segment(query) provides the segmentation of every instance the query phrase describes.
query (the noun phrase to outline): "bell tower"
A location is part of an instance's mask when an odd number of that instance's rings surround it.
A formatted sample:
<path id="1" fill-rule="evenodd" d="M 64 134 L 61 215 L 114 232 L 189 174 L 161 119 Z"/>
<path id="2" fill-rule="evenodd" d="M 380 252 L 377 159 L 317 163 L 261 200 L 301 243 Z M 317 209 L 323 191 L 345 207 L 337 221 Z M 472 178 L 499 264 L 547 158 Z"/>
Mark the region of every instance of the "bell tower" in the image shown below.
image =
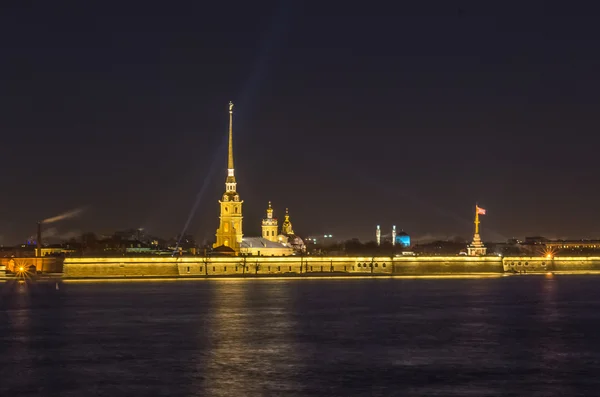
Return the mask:
<path id="1" fill-rule="evenodd" d="M 216 232 L 216 242 L 212 247 L 226 246 L 232 248 L 237 254 L 239 251 L 239 246 L 242 241 L 243 234 L 242 229 L 242 202 L 237 191 L 237 185 L 234 173 L 232 126 L 233 103 L 229 101 L 229 128 L 228 151 L 228 160 L 226 184 L 226 190 L 219 202 L 220 206 L 220 222 L 219 227 Z"/>
<path id="2" fill-rule="evenodd" d="M 266 217 L 262 221 L 262 237 L 270 241 L 274 242 L 278 241 L 277 235 L 278 223 L 277 219 L 273 217 L 273 210 L 271 206 L 271 202 L 269 200 L 268 207 L 266 213 Z"/>
<path id="3" fill-rule="evenodd" d="M 292 222 L 291 224 L 288 208 L 286 208 L 285 217 L 284 221 L 282 225 L 282 231 L 281 231 L 283 235 L 294 235 L 294 232 L 292 228 Z"/>

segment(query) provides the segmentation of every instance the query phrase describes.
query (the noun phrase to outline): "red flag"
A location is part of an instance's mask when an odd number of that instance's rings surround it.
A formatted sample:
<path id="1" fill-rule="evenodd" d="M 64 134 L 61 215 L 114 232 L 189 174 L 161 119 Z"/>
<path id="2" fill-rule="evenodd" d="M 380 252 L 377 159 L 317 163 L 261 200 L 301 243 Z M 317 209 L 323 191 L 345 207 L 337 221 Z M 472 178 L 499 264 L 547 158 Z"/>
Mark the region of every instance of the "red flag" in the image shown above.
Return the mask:
<path id="1" fill-rule="evenodd" d="M 486 214 L 486 210 L 482 208 L 478 207 L 476 207 L 477 211 L 477 214 L 480 215 L 484 215 Z"/>

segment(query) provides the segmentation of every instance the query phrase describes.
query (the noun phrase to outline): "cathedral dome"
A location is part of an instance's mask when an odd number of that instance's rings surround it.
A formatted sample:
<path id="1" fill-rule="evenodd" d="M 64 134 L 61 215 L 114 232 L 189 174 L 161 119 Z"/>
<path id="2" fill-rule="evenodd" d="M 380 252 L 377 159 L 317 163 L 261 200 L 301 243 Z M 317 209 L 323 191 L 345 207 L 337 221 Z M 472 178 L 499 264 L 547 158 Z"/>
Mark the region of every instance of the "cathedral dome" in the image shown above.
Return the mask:
<path id="1" fill-rule="evenodd" d="M 302 238 L 296 235 L 288 235 L 288 245 L 289 245 L 297 252 L 305 252 L 306 248 L 306 246 Z"/>

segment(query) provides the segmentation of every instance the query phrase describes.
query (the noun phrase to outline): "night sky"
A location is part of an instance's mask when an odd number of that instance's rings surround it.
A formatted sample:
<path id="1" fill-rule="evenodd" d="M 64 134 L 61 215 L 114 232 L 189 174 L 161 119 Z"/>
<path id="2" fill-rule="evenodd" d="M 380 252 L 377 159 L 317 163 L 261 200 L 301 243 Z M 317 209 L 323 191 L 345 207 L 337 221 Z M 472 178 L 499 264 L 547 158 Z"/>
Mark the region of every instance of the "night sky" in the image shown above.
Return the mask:
<path id="1" fill-rule="evenodd" d="M 5 1 L 1 7 L 0 120 L 3 178 L 0 199 L 0 244 L 15 244 L 35 233 L 35 222 L 79 207 L 87 209 L 74 219 L 48 225 L 48 235 L 68 237 L 87 231 L 106 233 L 122 229 L 144 227 L 149 233 L 169 238 L 181 232 L 190 216 L 188 231 L 200 240 L 213 239 L 218 223 L 218 200 L 223 193 L 226 173 L 227 103 L 234 101 L 234 143 L 238 190 L 244 202 L 244 234 L 257 236 L 267 203 L 270 199 L 280 220 L 289 206 L 295 231 L 302 236 L 327 233 L 343 238 L 373 239 L 377 223 L 387 233 L 393 223 L 416 238 L 470 237 L 475 202 L 489 211 L 481 222 L 484 242 L 537 234 L 549 237 L 600 237 L 598 167 L 600 68 L 600 31 L 598 6 L 558 2 L 446 2 L 295 1 L 185 1 L 171 2 Z"/>

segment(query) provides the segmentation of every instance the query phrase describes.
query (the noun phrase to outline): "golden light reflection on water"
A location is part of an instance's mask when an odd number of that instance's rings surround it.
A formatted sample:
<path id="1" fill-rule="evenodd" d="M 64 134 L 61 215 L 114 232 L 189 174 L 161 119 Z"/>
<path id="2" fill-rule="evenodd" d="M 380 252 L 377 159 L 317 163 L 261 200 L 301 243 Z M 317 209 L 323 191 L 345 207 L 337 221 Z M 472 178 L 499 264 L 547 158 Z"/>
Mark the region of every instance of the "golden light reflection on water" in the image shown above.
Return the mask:
<path id="1" fill-rule="evenodd" d="M 295 323 L 290 314 L 290 285 L 280 281 L 269 285 L 244 282 L 247 280 L 228 280 L 229 282 L 216 283 L 211 301 L 213 311 L 206 320 L 205 335 L 199 334 L 198 338 L 204 338 L 208 345 L 206 349 L 208 356 L 198 368 L 204 379 L 197 389 L 203 391 L 197 395 L 217 395 L 220 391 L 228 390 L 227 395 L 245 395 L 265 392 L 269 396 L 269 390 L 276 395 L 280 392 L 287 392 L 278 388 L 278 373 L 285 365 L 285 359 L 296 355 L 293 338 Z M 287 387 L 294 383 L 288 380 L 284 383 Z"/>
<path id="2" fill-rule="evenodd" d="M 279 281 L 284 280 L 288 281 L 297 280 L 321 280 L 325 281 L 336 280 L 342 281 L 368 279 L 372 280 L 377 279 L 387 280 L 388 279 L 475 279 L 498 278 L 512 275 L 505 274 L 485 273 L 480 274 L 473 273 L 469 274 L 451 274 L 429 275 L 404 275 L 382 276 L 299 276 L 287 277 L 283 276 L 251 277 L 202 277 L 168 278 L 153 277 L 141 278 L 93 278 L 71 279 L 67 278 L 60 281 L 66 283 L 123 283 L 158 282 L 234 282 L 247 281 L 260 282 Z"/>
<path id="3" fill-rule="evenodd" d="M 11 299 L 10 307 L 5 311 L 10 337 L 7 344 L 7 348 L 2 354 L 8 357 L 12 357 L 12 368 L 3 368 L 3 378 L 2 382 L 10 384 L 17 381 L 10 376 L 12 370 L 16 368 L 32 368 L 34 365 L 34 353 L 31 347 L 31 339 L 33 335 L 30 287 L 24 280 L 21 280 L 7 288 L 15 288 L 6 299 Z M 24 374 L 17 374 L 18 377 Z"/>
<path id="4" fill-rule="evenodd" d="M 542 325 L 542 329 L 540 338 L 534 346 L 534 350 L 540 361 L 540 367 L 545 368 L 555 368 L 567 365 L 568 356 L 565 348 L 565 344 L 563 332 L 561 324 L 563 314 L 560 308 L 560 299 L 558 296 L 558 281 L 554 274 L 550 273 L 545 275 L 541 282 L 542 283 L 538 298 L 538 313 L 535 317 Z M 552 391 L 555 392 L 561 390 L 563 395 L 573 395 L 569 390 L 570 388 L 568 384 L 555 380 L 552 386 Z"/>

